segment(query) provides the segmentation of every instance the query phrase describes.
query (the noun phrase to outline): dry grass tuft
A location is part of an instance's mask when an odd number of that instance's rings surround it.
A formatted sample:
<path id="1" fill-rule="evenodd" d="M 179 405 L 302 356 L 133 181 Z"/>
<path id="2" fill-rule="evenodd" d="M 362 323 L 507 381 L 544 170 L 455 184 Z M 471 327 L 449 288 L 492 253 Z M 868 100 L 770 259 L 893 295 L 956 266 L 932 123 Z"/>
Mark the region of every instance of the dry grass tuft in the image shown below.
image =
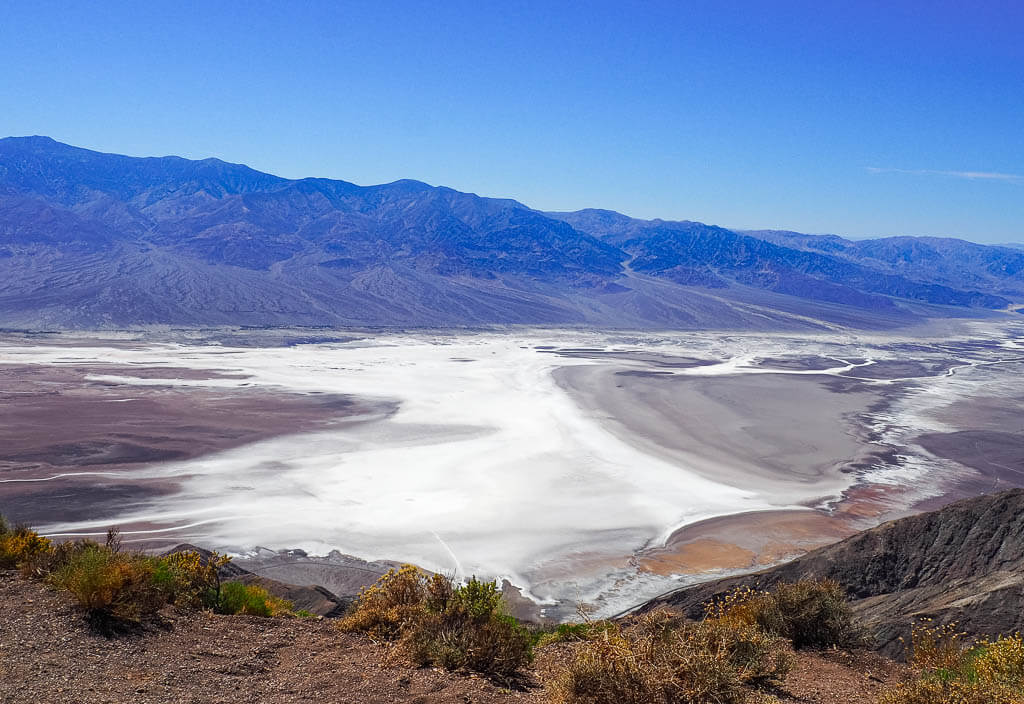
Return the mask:
<path id="1" fill-rule="evenodd" d="M 578 646 L 573 660 L 553 683 L 554 701 L 565 704 L 741 704 L 748 701 L 752 688 L 782 682 L 792 665 L 791 649 L 784 640 L 742 620 L 709 617 L 699 622 L 686 622 L 668 612 L 654 612 L 645 615 L 626 627 L 610 624 L 596 631 L 594 637 Z"/>

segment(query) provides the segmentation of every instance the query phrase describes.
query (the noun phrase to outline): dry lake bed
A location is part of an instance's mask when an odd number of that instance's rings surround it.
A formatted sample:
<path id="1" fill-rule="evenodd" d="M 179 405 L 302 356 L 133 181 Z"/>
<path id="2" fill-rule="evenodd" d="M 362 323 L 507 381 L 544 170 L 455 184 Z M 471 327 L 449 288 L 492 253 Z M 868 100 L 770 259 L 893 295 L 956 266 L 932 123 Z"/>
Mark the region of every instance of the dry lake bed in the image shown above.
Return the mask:
<path id="1" fill-rule="evenodd" d="M 295 550 L 296 564 L 317 561 L 320 582 L 331 588 L 330 567 L 350 568 L 361 559 L 411 562 L 432 570 L 504 579 L 547 617 L 570 616 L 581 601 L 608 615 L 685 582 L 769 564 L 891 518 L 977 493 L 1024 485 L 1024 323 L 958 322 L 900 333 L 749 334 L 588 332 L 544 329 L 386 334 L 346 331 L 200 331 L 70 334 L 0 333 L 0 512 L 55 537 L 99 535 L 116 523 L 126 539 L 151 548 L 189 542 L 266 562 L 267 551 Z M 287 561 L 276 560 L 273 577 L 288 579 Z"/>

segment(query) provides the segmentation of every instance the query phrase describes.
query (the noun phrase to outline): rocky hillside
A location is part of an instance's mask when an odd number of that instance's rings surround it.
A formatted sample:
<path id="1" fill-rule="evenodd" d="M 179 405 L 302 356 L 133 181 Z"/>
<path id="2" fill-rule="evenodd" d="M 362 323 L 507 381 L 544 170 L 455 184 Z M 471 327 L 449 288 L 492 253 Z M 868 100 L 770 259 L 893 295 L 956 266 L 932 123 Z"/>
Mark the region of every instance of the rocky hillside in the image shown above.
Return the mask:
<path id="1" fill-rule="evenodd" d="M 652 328 L 798 329 L 831 323 L 870 328 L 899 326 L 929 316 L 990 314 L 1024 295 L 1024 271 L 1019 250 L 971 245 L 970 271 L 958 277 L 953 254 L 929 267 L 936 244 L 921 242 L 919 247 L 816 246 L 817 239 L 741 233 L 693 222 L 640 221 L 607 211 L 541 213 L 513 200 L 487 198 L 407 180 L 367 187 L 330 179 L 286 179 L 214 159 L 138 158 L 88 151 L 41 137 L 0 139 L 0 327 L 87 327 L 156 324 L 450 326 L 517 323 Z"/>
<path id="2" fill-rule="evenodd" d="M 759 589 L 804 578 L 830 578 L 839 581 L 853 601 L 855 612 L 871 630 L 882 653 L 899 655 L 913 619 L 928 617 L 942 623 L 956 622 L 968 633 L 996 636 L 1024 629 L 1024 489 L 1014 490 L 960 501 L 939 510 L 889 522 L 769 570 L 705 583 L 668 594 L 644 605 L 643 610 L 666 604 L 698 617 L 706 602 L 741 585 Z"/>

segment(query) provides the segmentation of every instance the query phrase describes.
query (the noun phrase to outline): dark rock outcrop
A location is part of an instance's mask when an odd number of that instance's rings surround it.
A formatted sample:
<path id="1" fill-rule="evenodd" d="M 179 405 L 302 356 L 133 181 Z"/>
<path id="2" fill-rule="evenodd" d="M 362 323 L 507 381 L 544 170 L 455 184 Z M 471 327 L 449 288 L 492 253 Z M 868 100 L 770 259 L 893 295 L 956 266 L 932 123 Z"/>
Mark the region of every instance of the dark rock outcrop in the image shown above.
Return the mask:
<path id="1" fill-rule="evenodd" d="M 304 610 L 315 615 L 331 618 L 342 616 L 355 599 L 355 596 L 337 596 L 322 586 L 314 585 L 303 586 L 291 584 L 259 576 L 245 569 L 234 562 L 230 562 L 219 569 L 221 581 L 236 581 L 261 587 L 273 595 L 291 602 L 296 610 Z M 213 554 L 208 550 L 189 544 L 181 544 L 165 552 L 164 555 L 180 552 L 197 552 L 205 562 Z"/>
<path id="2" fill-rule="evenodd" d="M 664 605 L 683 610 L 692 617 L 700 617 L 705 603 L 737 587 L 766 588 L 804 578 L 827 578 L 839 581 L 851 599 L 856 612 L 875 637 L 877 649 L 888 655 L 899 655 L 914 620 L 929 617 L 941 623 L 955 622 L 970 634 L 997 636 L 1024 629 L 1024 488 L 963 500 L 931 512 L 892 521 L 768 570 L 696 585 L 667 594 L 643 605 L 642 610 Z"/>

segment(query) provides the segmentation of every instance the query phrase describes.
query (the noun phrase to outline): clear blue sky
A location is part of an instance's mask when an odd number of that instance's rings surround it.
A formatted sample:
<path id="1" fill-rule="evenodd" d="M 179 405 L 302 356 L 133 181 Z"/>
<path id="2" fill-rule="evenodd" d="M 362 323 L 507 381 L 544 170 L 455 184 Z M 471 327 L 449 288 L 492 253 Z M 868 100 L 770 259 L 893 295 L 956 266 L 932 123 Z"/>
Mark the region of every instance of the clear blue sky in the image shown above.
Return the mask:
<path id="1" fill-rule="evenodd" d="M 487 195 L 513 197 L 541 209 L 611 208 L 639 217 L 688 218 L 734 227 L 770 227 L 861 236 L 892 234 L 952 235 L 980 241 L 1024 241 L 1024 0 L 744 2 L 485 2 L 45 2 L 6 1 L 0 15 L 0 134 L 44 134 L 79 146 L 134 155 L 216 156 L 289 177 L 328 176 L 366 184 L 411 178 Z"/>

